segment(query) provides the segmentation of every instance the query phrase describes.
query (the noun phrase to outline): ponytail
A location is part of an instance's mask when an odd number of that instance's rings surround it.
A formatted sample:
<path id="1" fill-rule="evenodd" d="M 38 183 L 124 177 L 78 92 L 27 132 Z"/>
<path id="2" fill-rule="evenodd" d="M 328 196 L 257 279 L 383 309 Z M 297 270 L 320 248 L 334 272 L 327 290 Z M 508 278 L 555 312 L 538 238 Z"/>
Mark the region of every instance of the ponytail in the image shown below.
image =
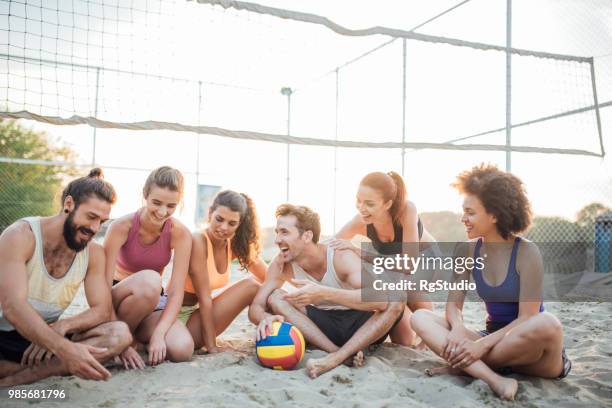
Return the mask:
<path id="1" fill-rule="evenodd" d="M 391 216 L 394 223 L 398 223 L 403 213 L 405 202 L 407 198 L 407 192 L 404 181 L 400 175 L 393 171 L 387 173 L 375 172 L 367 174 L 362 180 L 360 184 L 375 189 L 381 193 L 385 202 L 392 201 L 392 204 L 389 210 Z"/>
<path id="2" fill-rule="evenodd" d="M 407 198 L 407 192 L 403 178 L 397 173 L 393 171 L 391 171 L 386 174 L 393 180 L 395 187 L 395 194 L 392 199 L 393 203 L 389 211 L 392 217 L 393 221 L 397 223 L 402 215 L 404 207 L 404 204 Z"/>

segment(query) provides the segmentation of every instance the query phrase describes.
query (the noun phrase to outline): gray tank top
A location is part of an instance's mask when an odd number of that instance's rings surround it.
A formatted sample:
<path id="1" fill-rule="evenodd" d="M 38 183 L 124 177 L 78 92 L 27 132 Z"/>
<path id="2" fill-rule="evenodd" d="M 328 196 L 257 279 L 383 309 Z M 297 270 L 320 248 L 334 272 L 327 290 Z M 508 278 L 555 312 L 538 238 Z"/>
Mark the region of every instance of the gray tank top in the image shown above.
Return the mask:
<path id="1" fill-rule="evenodd" d="M 334 252 L 333 248 L 327 246 L 327 268 L 323 277 L 320 282 L 305 271 L 296 263 L 292 262 L 291 265 L 293 270 L 293 274 L 295 279 L 307 280 L 315 284 L 340 289 L 354 289 L 346 285 L 341 282 L 337 275 L 333 264 Z M 314 306 L 320 309 L 329 310 L 346 310 L 350 309 L 344 306 L 326 302 L 322 302 L 312 306 Z"/>

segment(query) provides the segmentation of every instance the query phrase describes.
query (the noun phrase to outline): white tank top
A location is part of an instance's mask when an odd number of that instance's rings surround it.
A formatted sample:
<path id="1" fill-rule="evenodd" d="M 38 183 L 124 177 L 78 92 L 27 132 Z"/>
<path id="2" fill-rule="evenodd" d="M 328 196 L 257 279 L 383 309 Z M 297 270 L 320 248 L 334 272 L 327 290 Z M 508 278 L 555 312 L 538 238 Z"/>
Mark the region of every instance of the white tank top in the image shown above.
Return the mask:
<path id="1" fill-rule="evenodd" d="M 341 282 L 336 273 L 333 262 L 334 254 L 334 249 L 328 246 L 327 249 L 327 268 L 323 277 L 320 282 L 305 271 L 296 263 L 292 262 L 291 264 L 293 271 L 294 278 L 299 279 L 308 280 L 318 285 L 340 289 L 348 289 L 352 290 L 353 288 L 347 285 L 345 285 Z M 315 305 L 317 308 L 327 310 L 348 310 L 349 308 L 344 306 L 326 302 L 322 302 Z"/>
<path id="2" fill-rule="evenodd" d="M 22 220 L 29 223 L 35 237 L 35 248 L 32 258 L 26 263 L 28 286 L 28 302 L 48 324 L 56 321 L 72 301 L 85 277 L 88 266 L 88 247 L 78 253 L 66 274 L 58 279 L 51 276 L 46 269 L 43 256 L 43 248 L 40 217 L 29 217 Z M 0 305 L 0 330 L 5 331 L 15 330 L 13 326 L 3 317 L 2 310 Z"/>

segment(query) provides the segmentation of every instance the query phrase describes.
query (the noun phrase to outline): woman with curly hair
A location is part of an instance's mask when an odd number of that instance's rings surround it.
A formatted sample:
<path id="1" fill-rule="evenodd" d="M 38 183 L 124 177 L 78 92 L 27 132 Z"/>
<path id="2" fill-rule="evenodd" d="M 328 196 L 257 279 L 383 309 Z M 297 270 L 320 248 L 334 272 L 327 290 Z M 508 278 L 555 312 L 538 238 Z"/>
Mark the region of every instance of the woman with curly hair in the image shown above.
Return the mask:
<path id="1" fill-rule="evenodd" d="M 499 375 L 511 372 L 546 378 L 564 378 L 572 368 L 563 348 L 563 330 L 558 318 L 544 311 L 542 295 L 543 261 L 537 245 L 518 235 L 530 226 L 532 215 L 531 207 L 520 179 L 491 165 L 482 164 L 460 174 L 453 185 L 464 196 L 462 221 L 470 241 L 459 251 L 459 255 L 473 257 L 475 264 L 471 271 L 454 278 L 462 280 L 473 278 L 478 295 L 484 301 L 487 311 L 486 330 L 474 331 L 464 325 L 462 312 L 466 291 L 453 291 L 449 295 L 444 318 L 425 310 L 416 311 L 411 318 L 412 327 L 432 350 L 447 361 L 451 367 L 433 371 L 464 372 L 487 383 L 503 399 L 514 399 L 518 385 L 517 380 Z"/>
<path id="2" fill-rule="evenodd" d="M 258 219 L 253 201 L 247 195 L 229 190 L 224 190 L 216 195 L 209 210 L 209 224 L 203 231 L 193 234 L 189 274 L 185 283 L 183 304 L 179 317 L 186 325 L 193 338 L 196 350 L 204 346 L 209 353 L 224 351 L 216 345 L 216 337 L 222 333 L 243 309 L 250 305 L 260 285 L 265 278 L 267 267 L 260 256 L 260 232 Z M 233 259 L 237 259 L 242 268 L 249 271 L 252 275 L 230 285 L 230 267 Z M 214 290 L 222 290 L 215 296 L 211 295 Z"/>

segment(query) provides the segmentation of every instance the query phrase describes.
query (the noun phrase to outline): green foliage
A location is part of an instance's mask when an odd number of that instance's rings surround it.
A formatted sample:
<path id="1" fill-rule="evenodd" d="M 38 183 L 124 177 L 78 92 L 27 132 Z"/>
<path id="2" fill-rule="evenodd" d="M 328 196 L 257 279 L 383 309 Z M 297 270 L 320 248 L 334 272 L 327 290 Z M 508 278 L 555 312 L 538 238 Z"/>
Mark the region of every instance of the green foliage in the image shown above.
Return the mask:
<path id="1" fill-rule="evenodd" d="M 577 224 L 561 217 L 535 217 L 532 225 L 525 235 L 529 239 L 535 242 L 575 242 L 580 241 L 580 229 Z"/>
<path id="2" fill-rule="evenodd" d="M 584 207 L 577 213 L 576 218 L 577 218 L 576 223 L 580 229 L 580 233 L 583 239 L 588 242 L 594 242 L 595 234 L 595 223 L 598 216 L 611 212 L 612 212 L 612 208 L 606 206 L 600 203 L 595 202 Z"/>
<path id="3" fill-rule="evenodd" d="M 65 178 L 76 174 L 76 170 L 59 165 L 25 164 L 0 162 L 0 231 L 18 219 L 26 216 L 37 215 L 50 215 L 57 212 L 59 203 L 55 199 L 58 195 Z M 13 120 L 0 120 L 0 157 L 7 158 L 69 162 L 74 159 L 75 153 L 67 147 L 55 147 L 46 135 L 23 127 Z"/>

